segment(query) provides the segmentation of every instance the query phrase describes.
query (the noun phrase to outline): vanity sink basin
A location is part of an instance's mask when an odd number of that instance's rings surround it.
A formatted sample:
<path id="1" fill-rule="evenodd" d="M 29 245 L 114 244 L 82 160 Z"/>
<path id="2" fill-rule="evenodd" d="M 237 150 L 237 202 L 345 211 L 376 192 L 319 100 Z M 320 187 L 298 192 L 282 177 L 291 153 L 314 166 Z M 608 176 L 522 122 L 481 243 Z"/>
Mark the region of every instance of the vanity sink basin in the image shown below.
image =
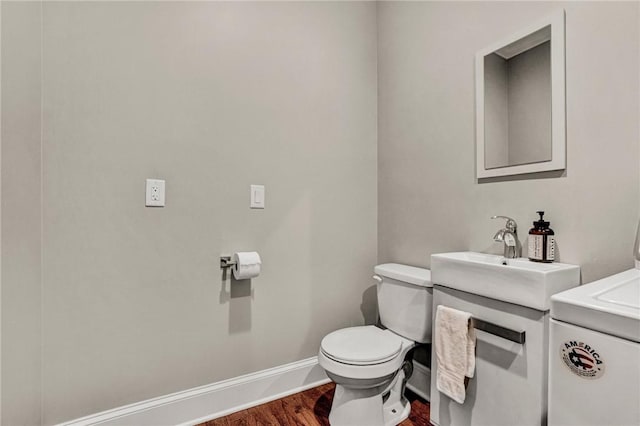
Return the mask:
<path id="1" fill-rule="evenodd" d="M 470 293 L 527 307 L 542 311 L 550 310 L 550 299 L 552 295 L 569 289 L 579 285 L 580 275 L 580 266 L 558 263 L 539 263 L 530 261 L 526 258 L 506 259 L 502 256 L 471 252 L 455 252 L 449 253 L 435 254 L 431 256 L 431 271 L 433 283 L 439 285 Z"/>

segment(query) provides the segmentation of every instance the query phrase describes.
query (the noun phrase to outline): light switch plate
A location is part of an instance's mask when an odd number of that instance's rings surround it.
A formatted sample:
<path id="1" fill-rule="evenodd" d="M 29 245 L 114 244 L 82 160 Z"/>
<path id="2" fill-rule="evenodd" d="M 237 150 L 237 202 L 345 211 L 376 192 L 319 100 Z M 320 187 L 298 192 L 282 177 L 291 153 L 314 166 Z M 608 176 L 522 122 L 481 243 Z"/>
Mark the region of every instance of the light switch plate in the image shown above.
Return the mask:
<path id="1" fill-rule="evenodd" d="M 251 185 L 250 188 L 251 195 L 250 208 L 255 209 L 265 209 L 265 189 L 264 185 Z"/>
<path id="2" fill-rule="evenodd" d="M 149 207 L 165 207 L 165 181 L 158 179 L 146 179 L 146 201 L 145 205 Z"/>

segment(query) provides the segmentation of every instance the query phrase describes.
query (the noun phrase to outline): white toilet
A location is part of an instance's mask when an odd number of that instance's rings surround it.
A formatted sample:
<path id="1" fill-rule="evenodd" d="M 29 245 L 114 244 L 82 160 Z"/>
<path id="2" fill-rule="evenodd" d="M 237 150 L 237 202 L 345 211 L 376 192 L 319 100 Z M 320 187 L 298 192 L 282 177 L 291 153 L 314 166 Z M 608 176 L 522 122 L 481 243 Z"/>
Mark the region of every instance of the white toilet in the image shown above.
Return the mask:
<path id="1" fill-rule="evenodd" d="M 418 343 L 431 343 L 432 305 L 432 288 L 430 270 L 391 263 L 376 266 L 374 278 L 378 281 L 377 293 L 380 322 L 386 329 L 370 326 L 351 327 L 334 331 L 323 338 L 319 353 L 319 364 L 336 384 L 335 392 L 329 419 L 332 426 L 387 426 L 396 425 L 409 417 L 410 405 L 404 396 L 405 384 L 412 372 L 411 351 Z"/>

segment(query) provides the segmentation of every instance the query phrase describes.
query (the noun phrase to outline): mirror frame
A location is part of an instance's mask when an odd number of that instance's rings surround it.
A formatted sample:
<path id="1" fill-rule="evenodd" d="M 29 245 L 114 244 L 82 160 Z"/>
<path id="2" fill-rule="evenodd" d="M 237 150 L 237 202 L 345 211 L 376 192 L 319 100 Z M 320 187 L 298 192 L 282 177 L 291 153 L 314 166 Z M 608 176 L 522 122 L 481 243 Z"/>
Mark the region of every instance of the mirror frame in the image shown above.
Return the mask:
<path id="1" fill-rule="evenodd" d="M 565 13 L 563 9 L 555 13 L 477 52 L 475 60 L 476 91 L 476 179 L 551 171 L 566 169 L 566 114 L 565 91 Z M 551 43 L 550 47 L 551 61 L 551 139 L 552 146 L 551 160 L 540 162 L 487 169 L 485 165 L 485 152 L 484 75 L 484 57 L 509 45 L 547 26 L 551 26 Z"/>

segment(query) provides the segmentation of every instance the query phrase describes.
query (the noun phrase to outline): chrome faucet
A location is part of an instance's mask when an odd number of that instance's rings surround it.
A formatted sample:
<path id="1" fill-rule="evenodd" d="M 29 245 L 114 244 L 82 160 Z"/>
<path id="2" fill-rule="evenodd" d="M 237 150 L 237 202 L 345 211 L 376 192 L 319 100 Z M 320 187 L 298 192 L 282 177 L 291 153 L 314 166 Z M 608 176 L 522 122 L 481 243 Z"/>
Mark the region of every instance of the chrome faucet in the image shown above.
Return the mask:
<path id="1" fill-rule="evenodd" d="M 507 220 L 504 228 L 497 231 L 493 238 L 497 242 L 504 242 L 504 258 L 515 258 L 520 257 L 520 253 L 521 247 L 517 235 L 517 222 L 513 219 L 505 216 L 501 216 L 492 216 L 491 219 L 497 219 L 499 218 Z"/>

